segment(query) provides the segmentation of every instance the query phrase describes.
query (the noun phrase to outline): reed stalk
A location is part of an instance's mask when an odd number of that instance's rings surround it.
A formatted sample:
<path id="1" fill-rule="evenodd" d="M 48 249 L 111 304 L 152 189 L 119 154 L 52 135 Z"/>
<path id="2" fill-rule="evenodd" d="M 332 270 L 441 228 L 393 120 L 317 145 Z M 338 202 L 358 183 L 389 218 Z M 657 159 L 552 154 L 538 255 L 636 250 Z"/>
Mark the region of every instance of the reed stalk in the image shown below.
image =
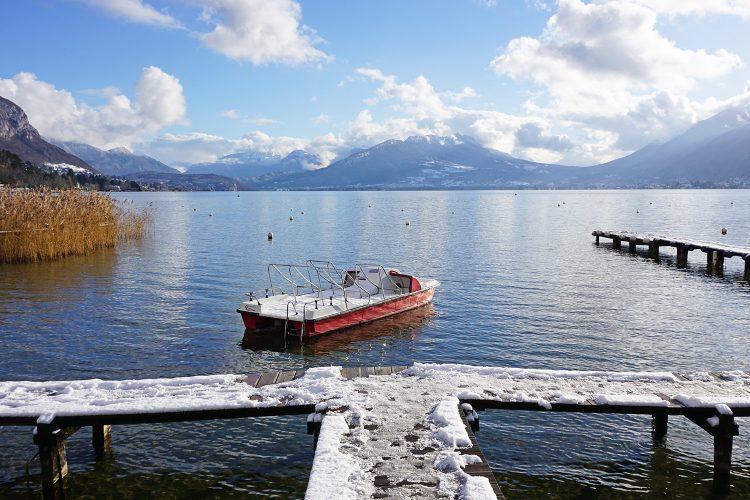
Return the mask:
<path id="1" fill-rule="evenodd" d="M 102 248 L 115 246 L 119 242 L 143 237 L 146 228 L 152 221 L 152 215 L 148 209 L 138 210 L 130 203 L 117 201 L 107 194 L 74 190 L 53 191 L 47 188 L 27 190 L 14 190 L 6 188 L 0 190 L 0 263 L 32 262 L 57 259 L 70 255 L 87 255 Z"/>

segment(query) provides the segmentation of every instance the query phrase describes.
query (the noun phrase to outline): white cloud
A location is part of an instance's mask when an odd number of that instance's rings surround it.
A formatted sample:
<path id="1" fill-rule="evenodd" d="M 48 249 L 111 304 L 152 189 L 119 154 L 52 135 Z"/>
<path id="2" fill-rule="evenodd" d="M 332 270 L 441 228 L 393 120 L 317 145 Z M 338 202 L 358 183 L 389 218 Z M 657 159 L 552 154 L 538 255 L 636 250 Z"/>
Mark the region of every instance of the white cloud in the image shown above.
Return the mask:
<path id="1" fill-rule="evenodd" d="M 318 125 L 323 124 L 330 124 L 332 121 L 330 116 L 324 113 L 322 113 L 314 118 L 313 117 L 313 122 Z"/>
<path id="2" fill-rule="evenodd" d="M 311 28 L 300 24 L 302 15 L 300 4 L 291 0 L 206 0 L 198 2 L 205 7 L 203 18 L 215 24 L 213 31 L 200 35 L 201 41 L 211 49 L 234 60 L 249 61 L 256 65 L 275 63 L 294 65 L 329 62 L 333 57 L 314 47 L 322 41 Z"/>
<path id="3" fill-rule="evenodd" d="M 77 101 L 69 91 L 56 89 L 52 84 L 38 80 L 33 73 L 19 73 L 11 79 L 0 79 L 0 94 L 22 107 L 27 114 L 31 123 L 46 137 L 59 140 L 84 142 L 102 148 L 109 148 L 119 146 L 130 147 L 138 138 L 150 135 L 169 125 L 186 124 L 186 105 L 181 84 L 176 78 L 155 67 L 143 68 L 136 86 L 134 103 L 125 95 L 112 92 L 112 88 L 105 89 L 106 103 L 100 106 L 93 106 Z"/>
<path id="4" fill-rule="evenodd" d="M 632 0 L 635 2 L 649 8 L 657 13 L 671 18 L 679 16 L 696 15 L 702 16 L 714 14 L 737 16 L 745 20 L 750 20 L 750 3 L 746 0 Z"/>
<path id="5" fill-rule="evenodd" d="M 239 120 L 241 117 L 240 113 L 235 109 L 229 109 L 220 113 L 220 116 L 230 119 L 235 120 Z"/>
<path id="6" fill-rule="evenodd" d="M 164 12 L 160 12 L 150 5 L 145 3 L 141 0 L 78 0 L 103 10 L 111 15 L 133 22 L 166 27 L 181 27 L 180 23 L 175 18 Z"/>
<path id="7" fill-rule="evenodd" d="M 707 105 L 690 99 L 689 95 L 703 83 L 723 76 L 741 65 L 740 57 L 723 49 L 712 51 L 682 48 L 659 32 L 657 21 L 675 3 L 668 0 L 601 0 L 586 4 L 579 0 L 559 0 L 557 12 L 550 18 L 539 37 L 514 38 L 489 65 L 498 73 L 516 80 L 534 82 L 542 91 L 531 96 L 523 106 L 528 114 L 573 130 L 577 147 L 566 151 L 562 161 L 591 163 L 626 154 L 650 142 L 663 141 L 679 133 L 706 115 L 702 111 Z M 706 14 L 732 10 L 740 16 L 739 2 L 700 2 L 685 1 L 679 14 Z M 595 146 L 589 141 L 599 141 Z"/>

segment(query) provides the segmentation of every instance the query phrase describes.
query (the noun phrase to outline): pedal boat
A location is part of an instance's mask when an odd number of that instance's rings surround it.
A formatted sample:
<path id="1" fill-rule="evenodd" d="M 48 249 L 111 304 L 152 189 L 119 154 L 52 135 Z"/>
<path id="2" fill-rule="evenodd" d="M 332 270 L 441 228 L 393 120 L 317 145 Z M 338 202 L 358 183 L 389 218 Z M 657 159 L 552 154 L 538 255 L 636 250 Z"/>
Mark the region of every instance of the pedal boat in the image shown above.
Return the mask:
<path id="1" fill-rule="evenodd" d="M 308 338 L 373 321 L 419 307 L 429 303 L 440 283 L 433 279 L 421 279 L 381 265 L 360 264 L 348 269 L 342 269 L 327 261 L 308 261 L 305 265 L 273 264 L 268 265 L 269 287 L 265 291 L 249 293 L 246 301 L 242 302 L 237 310 L 241 315 L 247 332 L 270 330 L 283 330 L 284 334 L 304 338 Z M 283 286 L 274 286 L 274 278 L 279 283 Z"/>

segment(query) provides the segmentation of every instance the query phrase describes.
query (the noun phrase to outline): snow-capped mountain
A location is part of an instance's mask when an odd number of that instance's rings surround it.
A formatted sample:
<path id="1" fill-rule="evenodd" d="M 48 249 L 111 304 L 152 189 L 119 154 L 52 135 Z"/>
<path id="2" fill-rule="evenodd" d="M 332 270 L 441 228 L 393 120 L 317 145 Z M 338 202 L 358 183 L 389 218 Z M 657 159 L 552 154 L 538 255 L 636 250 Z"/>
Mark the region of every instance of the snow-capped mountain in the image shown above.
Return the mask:
<path id="1" fill-rule="evenodd" d="M 322 162 L 319 156 L 300 150 L 295 150 L 285 156 L 250 151 L 237 153 L 225 156 L 215 162 L 195 164 L 188 166 L 185 173 L 213 173 L 239 179 L 247 179 L 260 177 L 278 173 L 298 173 L 321 167 Z"/>
<path id="2" fill-rule="evenodd" d="M 108 175 L 123 176 L 131 173 L 144 172 L 178 173 L 177 170 L 153 158 L 143 155 L 134 154 L 126 148 L 115 148 L 108 150 L 103 150 L 87 144 L 75 142 L 54 142 L 66 151 L 81 158 L 101 172 Z"/>
<path id="3" fill-rule="evenodd" d="M 51 167 L 65 165 L 81 169 L 88 172 L 97 173 L 96 169 L 75 155 L 65 151 L 43 139 L 38 132 L 29 122 L 27 115 L 18 105 L 0 96 L 0 150 L 7 150 L 19 156 L 23 161 L 27 161 L 40 167 L 50 165 Z"/>
<path id="4" fill-rule="evenodd" d="M 471 137 L 463 135 L 447 136 L 431 136 L 411 136 L 405 140 L 389 140 L 362 151 L 357 152 L 325 168 L 267 182 L 265 186 L 278 188 L 347 189 L 371 188 L 376 189 L 402 189 L 417 188 L 444 189 L 550 187 L 577 172 L 577 168 L 531 162 L 513 157 L 505 153 L 484 147 Z"/>

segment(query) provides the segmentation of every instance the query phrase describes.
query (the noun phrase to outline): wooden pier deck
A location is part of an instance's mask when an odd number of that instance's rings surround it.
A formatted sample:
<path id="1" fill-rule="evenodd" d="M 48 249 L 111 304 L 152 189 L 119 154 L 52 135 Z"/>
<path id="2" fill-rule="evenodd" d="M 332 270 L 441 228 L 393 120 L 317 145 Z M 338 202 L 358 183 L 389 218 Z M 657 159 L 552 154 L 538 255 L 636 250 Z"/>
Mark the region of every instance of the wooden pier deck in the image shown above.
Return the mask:
<path id="1" fill-rule="evenodd" d="M 96 456 L 106 456 L 109 452 L 112 425 L 307 414 L 308 431 L 326 445 L 317 447 L 308 492 L 311 498 L 339 494 L 353 484 L 357 487 L 349 496 L 358 498 L 433 497 L 450 488 L 471 498 L 503 497 L 498 484 L 472 432 L 479 429 L 479 412 L 492 409 L 612 414 L 651 414 L 655 439 L 666 436 L 669 416 L 685 416 L 713 437 L 715 488 L 720 491 L 729 487 L 733 438 L 739 431 L 734 418 L 750 416 L 750 373 L 741 371 L 688 373 L 654 372 L 582 372 L 423 364 L 417 363 L 410 367 L 330 367 L 266 373 L 136 381 L 0 382 L 0 425 L 34 425 L 34 441 L 40 452 L 44 498 L 64 497 L 65 478 L 68 473 L 64 440 L 82 426 L 92 426 Z"/>
<path id="2" fill-rule="evenodd" d="M 689 251 L 698 250 L 706 254 L 706 260 L 708 271 L 722 276 L 724 267 L 724 260 L 733 257 L 740 257 L 744 262 L 744 279 L 750 282 L 750 248 L 732 246 L 721 243 L 637 233 L 626 231 L 606 231 L 596 230 L 591 233 L 595 237 L 595 241 L 598 246 L 601 238 L 611 239 L 613 248 L 619 250 L 622 246 L 622 242 L 627 242 L 630 253 L 635 253 L 639 245 L 648 247 L 648 255 L 652 258 L 659 260 L 659 252 L 661 247 L 672 247 L 676 249 L 676 267 L 681 268 L 687 267 Z"/>

